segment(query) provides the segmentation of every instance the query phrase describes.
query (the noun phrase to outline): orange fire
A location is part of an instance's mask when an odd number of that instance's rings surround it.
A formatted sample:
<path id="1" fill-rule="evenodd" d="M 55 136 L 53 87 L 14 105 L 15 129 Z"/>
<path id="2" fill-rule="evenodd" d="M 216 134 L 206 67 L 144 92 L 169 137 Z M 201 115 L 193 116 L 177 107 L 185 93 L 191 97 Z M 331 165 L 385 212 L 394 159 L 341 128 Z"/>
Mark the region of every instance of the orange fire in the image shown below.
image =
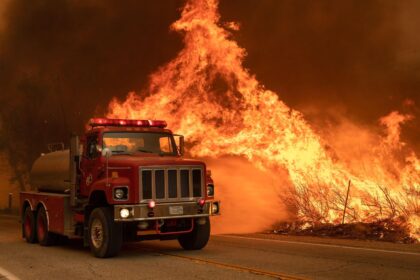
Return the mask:
<path id="1" fill-rule="evenodd" d="M 146 92 L 138 94 L 131 92 L 125 101 L 114 100 L 110 103 L 108 117 L 150 119 L 165 119 L 174 131 L 184 134 L 190 146 L 189 153 L 193 156 L 209 159 L 217 185 L 217 194 L 225 207 L 224 214 L 217 223 L 217 231 L 240 232 L 260 230 L 277 220 L 296 218 L 313 222 L 329 222 L 338 223 L 342 219 L 346 193 L 349 179 L 351 186 L 345 221 L 369 221 L 386 218 L 404 217 L 410 226 L 413 237 L 420 238 L 420 164 L 416 154 L 400 141 L 400 127 L 414 117 L 393 112 L 379 120 L 384 129 L 384 137 L 344 121 L 340 133 L 320 135 L 314 131 L 301 113 L 289 107 L 281 101 L 276 93 L 264 88 L 242 64 L 246 53 L 231 37 L 231 31 L 239 30 L 239 25 L 232 22 L 221 24 L 217 0 L 198 0 L 187 2 L 178 21 L 172 24 L 171 29 L 183 33 L 185 46 L 175 58 L 152 74 Z M 337 133 L 338 127 L 330 130 Z"/>

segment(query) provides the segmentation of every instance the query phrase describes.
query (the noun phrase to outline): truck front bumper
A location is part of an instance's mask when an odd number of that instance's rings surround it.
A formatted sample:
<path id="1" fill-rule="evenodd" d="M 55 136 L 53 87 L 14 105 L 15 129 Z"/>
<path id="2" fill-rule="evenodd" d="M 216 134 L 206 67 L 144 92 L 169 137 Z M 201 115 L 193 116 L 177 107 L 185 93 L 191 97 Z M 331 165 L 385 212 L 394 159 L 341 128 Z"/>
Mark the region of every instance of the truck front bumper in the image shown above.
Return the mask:
<path id="1" fill-rule="evenodd" d="M 220 201 L 207 201 L 202 207 L 195 202 L 191 202 L 157 203 L 152 209 L 146 204 L 124 205 L 114 205 L 114 221 L 120 222 L 133 221 L 141 221 L 165 219 L 186 218 L 206 217 L 220 214 Z"/>

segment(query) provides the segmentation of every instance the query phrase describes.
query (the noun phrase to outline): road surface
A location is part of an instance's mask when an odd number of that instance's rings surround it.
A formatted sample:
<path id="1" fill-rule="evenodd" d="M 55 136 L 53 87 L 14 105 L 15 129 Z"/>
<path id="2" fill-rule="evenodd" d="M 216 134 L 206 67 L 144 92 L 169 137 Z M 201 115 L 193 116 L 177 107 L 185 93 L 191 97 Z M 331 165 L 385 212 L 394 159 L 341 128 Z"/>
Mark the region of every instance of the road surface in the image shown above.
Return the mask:
<path id="1" fill-rule="evenodd" d="M 250 235 L 213 235 L 207 247 L 201 251 L 182 251 L 176 241 L 148 241 L 125 244 L 119 256 L 112 259 L 98 259 L 91 256 L 89 250 L 83 247 L 81 241 L 73 240 L 64 245 L 51 247 L 42 247 L 37 244 L 27 244 L 20 236 L 20 228 L 16 217 L 0 216 L 0 280 L 12 279 L 242 279 L 271 279 L 275 278 L 286 279 L 420 279 L 420 245 L 410 245 L 375 242 L 340 240 L 325 238 L 280 236 L 258 234 Z"/>

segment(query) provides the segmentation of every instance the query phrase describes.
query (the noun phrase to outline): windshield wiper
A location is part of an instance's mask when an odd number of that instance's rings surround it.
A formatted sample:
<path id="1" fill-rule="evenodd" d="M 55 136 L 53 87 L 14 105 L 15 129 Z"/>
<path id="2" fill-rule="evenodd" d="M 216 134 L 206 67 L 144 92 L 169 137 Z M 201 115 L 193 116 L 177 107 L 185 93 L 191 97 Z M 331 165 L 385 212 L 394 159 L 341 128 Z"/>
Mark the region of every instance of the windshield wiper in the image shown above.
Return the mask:
<path id="1" fill-rule="evenodd" d="M 159 156 L 163 156 L 167 153 L 161 152 L 163 151 L 157 152 L 147 150 L 139 149 L 137 150 L 138 152 L 147 153 L 158 154 Z"/>
<path id="2" fill-rule="evenodd" d="M 148 153 L 155 153 L 152 151 L 140 149 L 136 150 L 139 152 Z"/>

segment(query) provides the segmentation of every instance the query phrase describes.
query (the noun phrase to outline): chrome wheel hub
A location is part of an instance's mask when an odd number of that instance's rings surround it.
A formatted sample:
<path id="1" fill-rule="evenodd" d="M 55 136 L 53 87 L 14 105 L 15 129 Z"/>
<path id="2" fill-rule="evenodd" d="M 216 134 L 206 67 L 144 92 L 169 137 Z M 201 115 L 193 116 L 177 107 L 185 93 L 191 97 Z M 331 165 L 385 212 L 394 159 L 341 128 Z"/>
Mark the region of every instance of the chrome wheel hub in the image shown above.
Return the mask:
<path id="1" fill-rule="evenodd" d="M 91 235 L 91 240 L 94 247 L 99 248 L 102 246 L 104 237 L 104 232 L 102 223 L 99 219 L 95 218 L 92 223 L 90 235 Z"/>

